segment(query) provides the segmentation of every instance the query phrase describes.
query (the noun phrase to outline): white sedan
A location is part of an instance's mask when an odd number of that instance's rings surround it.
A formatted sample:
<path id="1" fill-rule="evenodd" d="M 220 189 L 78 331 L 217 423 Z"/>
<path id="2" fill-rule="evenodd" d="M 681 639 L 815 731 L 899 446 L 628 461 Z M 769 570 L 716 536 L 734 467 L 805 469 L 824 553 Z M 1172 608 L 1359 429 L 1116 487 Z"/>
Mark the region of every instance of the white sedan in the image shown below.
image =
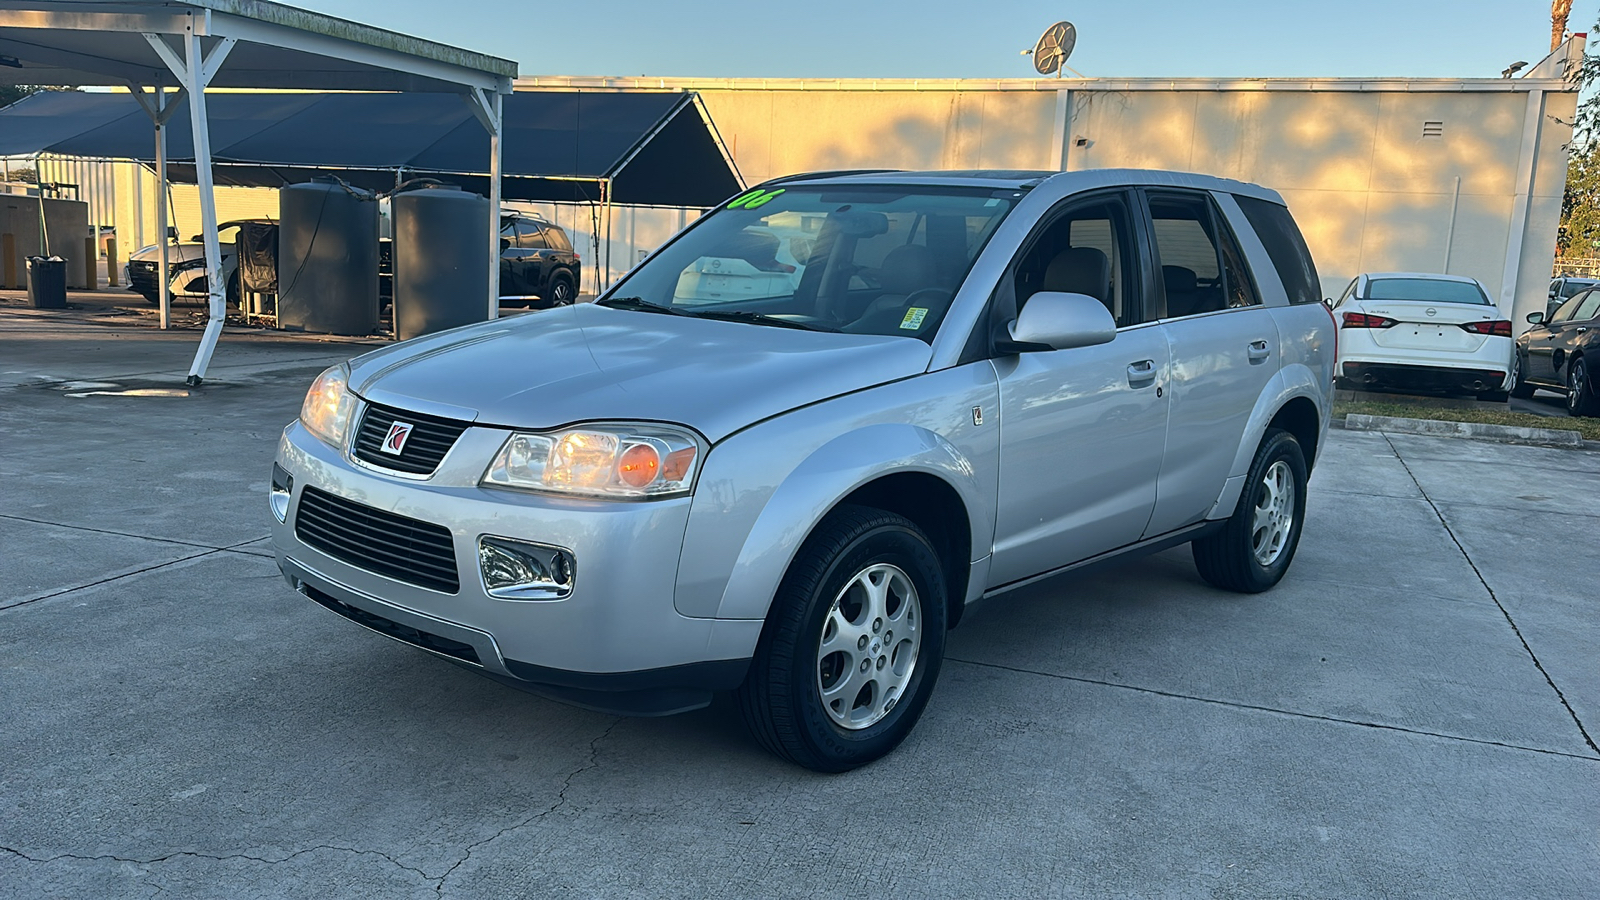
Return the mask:
<path id="1" fill-rule="evenodd" d="M 1339 326 L 1338 371 L 1340 388 L 1385 387 L 1475 394 L 1479 399 L 1503 402 L 1507 397 L 1513 348 L 1512 324 L 1490 299 L 1482 283 L 1467 277 L 1422 273 L 1365 273 L 1355 278 L 1333 308 Z"/>

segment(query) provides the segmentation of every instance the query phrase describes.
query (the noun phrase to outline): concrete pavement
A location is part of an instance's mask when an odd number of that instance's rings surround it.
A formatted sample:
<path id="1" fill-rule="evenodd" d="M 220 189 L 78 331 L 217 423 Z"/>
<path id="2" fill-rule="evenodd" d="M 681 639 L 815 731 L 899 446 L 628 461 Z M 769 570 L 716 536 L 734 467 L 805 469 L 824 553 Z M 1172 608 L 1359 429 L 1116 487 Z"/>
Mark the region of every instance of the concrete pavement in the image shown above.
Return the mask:
<path id="1" fill-rule="evenodd" d="M 115 390 L 179 387 L 197 335 L 58 321 L 0 308 L 0 713 L 0 893 L 21 897 L 883 897 L 1600 897 L 1600 751 L 1600 629 L 1593 606 L 1600 453 L 1336 431 L 1315 474 L 1301 553 L 1284 584 L 1261 596 L 1228 595 L 1203 585 L 1183 548 L 1095 574 L 1058 578 L 990 604 L 952 633 L 947 664 L 923 722 L 895 755 L 855 773 L 821 777 L 774 760 L 753 745 L 728 702 L 674 719 L 619 719 L 562 706 L 505 688 L 332 616 L 286 588 L 266 548 L 266 487 L 274 439 L 316 371 L 362 345 L 228 334 L 205 388 L 185 396 L 122 396 Z M 70 381 L 114 384 L 111 395 L 71 397 Z"/>

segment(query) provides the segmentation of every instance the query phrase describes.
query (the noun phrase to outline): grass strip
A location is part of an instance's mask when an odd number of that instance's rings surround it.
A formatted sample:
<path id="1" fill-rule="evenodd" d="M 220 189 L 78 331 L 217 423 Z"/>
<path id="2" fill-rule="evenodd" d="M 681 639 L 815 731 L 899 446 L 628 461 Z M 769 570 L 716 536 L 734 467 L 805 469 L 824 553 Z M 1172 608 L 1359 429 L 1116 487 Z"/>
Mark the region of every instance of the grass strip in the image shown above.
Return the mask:
<path id="1" fill-rule="evenodd" d="M 1399 402 L 1335 401 L 1333 411 L 1335 419 L 1341 421 L 1346 415 L 1353 414 L 1501 425 L 1577 431 L 1588 441 L 1600 441 L 1600 418 L 1570 418 L 1548 417 L 1527 413 L 1497 410 L 1445 408 Z"/>

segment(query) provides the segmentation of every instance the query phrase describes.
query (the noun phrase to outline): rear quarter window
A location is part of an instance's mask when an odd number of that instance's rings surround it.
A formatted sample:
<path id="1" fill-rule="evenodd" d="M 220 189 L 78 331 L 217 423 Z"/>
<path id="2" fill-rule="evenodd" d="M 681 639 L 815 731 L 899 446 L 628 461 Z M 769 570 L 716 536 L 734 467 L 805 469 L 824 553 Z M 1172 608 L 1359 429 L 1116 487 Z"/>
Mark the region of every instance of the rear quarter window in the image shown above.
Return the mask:
<path id="1" fill-rule="evenodd" d="M 1235 199 L 1265 247 L 1291 304 L 1307 304 L 1320 302 L 1320 282 L 1311 256 L 1300 231 L 1286 207 L 1256 198 L 1235 195 Z"/>

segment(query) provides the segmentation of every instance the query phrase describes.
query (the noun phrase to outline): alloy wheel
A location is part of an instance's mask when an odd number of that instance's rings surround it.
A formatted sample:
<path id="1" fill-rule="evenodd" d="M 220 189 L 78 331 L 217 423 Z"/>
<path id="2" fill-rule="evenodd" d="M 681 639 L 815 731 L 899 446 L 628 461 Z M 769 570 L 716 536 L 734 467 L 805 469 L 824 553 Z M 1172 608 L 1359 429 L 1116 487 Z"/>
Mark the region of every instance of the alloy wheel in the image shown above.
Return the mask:
<path id="1" fill-rule="evenodd" d="M 862 730 L 882 720 L 898 704 L 914 672 L 921 645 L 918 593 L 911 579 L 899 566 L 876 562 L 850 578 L 833 602 L 823 622 L 816 662 L 817 685 L 825 712 L 836 725 L 847 730 Z"/>
<path id="2" fill-rule="evenodd" d="M 1252 550 L 1257 563 L 1264 567 L 1272 566 L 1283 552 L 1293 528 L 1296 504 L 1296 490 L 1293 472 L 1285 461 L 1279 459 L 1268 468 L 1257 488 L 1252 529 Z"/>

